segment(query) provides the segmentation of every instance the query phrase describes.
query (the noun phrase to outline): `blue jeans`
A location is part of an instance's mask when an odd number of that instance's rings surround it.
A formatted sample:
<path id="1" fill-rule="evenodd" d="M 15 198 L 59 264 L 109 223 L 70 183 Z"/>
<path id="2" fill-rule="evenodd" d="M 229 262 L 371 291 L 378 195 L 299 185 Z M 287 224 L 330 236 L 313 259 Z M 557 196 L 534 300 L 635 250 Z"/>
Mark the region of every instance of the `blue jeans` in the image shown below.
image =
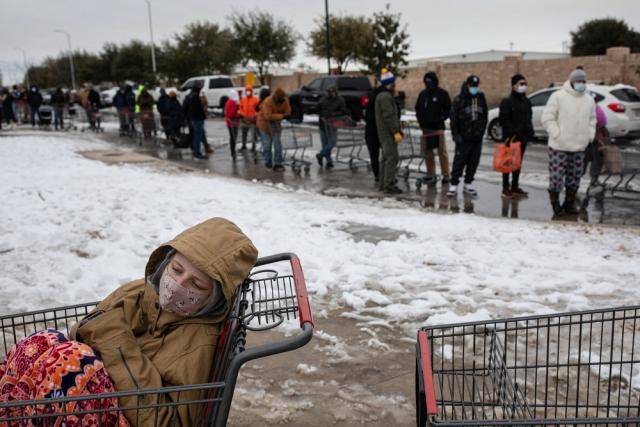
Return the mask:
<path id="1" fill-rule="evenodd" d="M 319 131 L 320 135 L 322 148 L 319 153 L 321 157 L 325 157 L 329 163 L 331 161 L 331 155 L 332 149 L 336 146 L 337 138 L 337 129 L 332 126 L 325 126 L 323 122 L 321 122 L 319 127 Z"/>
<path id="2" fill-rule="evenodd" d="M 281 140 L 281 131 L 272 129 L 270 134 L 260 130 L 260 135 L 263 145 L 263 154 L 264 160 L 266 165 L 274 165 L 272 154 L 272 145 L 275 157 L 275 166 L 282 165 L 283 161 L 283 156 Z"/>
<path id="3" fill-rule="evenodd" d="M 204 143 L 205 134 L 204 133 L 204 121 L 194 120 L 191 122 L 192 132 L 193 132 L 191 144 L 193 153 L 197 155 L 202 155 L 201 150 L 201 144 Z"/>

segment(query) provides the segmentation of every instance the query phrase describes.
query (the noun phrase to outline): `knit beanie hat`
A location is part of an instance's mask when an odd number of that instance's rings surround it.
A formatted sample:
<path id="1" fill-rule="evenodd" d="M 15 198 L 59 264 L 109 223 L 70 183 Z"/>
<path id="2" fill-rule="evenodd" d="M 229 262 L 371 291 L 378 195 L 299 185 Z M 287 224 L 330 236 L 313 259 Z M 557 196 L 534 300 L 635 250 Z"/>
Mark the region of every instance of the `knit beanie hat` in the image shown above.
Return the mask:
<path id="1" fill-rule="evenodd" d="M 469 87 L 475 87 L 479 86 L 480 80 L 478 76 L 474 75 L 470 75 L 467 79 L 466 82 Z"/>
<path id="2" fill-rule="evenodd" d="M 511 81 L 511 85 L 513 86 L 517 83 L 522 80 L 526 80 L 524 76 L 521 74 L 519 73 L 512 76 Z"/>
<path id="3" fill-rule="evenodd" d="M 586 72 L 582 69 L 576 69 L 571 72 L 571 73 L 569 77 L 569 82 L 574 83 L 578 81 L 587 81 L 587 77 Z"/>
<path id="4" fill-rule="evenodd" d="M 381 73 L 380 80 L 382 85 L 386 85 L 394 83 L 396 79 L 392 72 L 385 68 L 384 67 L 381 71 Z"/>

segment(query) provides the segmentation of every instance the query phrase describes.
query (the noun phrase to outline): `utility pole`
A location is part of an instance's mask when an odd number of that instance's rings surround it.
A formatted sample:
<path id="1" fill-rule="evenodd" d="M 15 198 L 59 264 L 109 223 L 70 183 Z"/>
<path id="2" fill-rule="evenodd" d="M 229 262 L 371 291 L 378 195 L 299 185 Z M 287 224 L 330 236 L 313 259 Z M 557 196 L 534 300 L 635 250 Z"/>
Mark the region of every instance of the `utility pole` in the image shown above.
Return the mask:
<path id="1" fill-rule="evenodd" d="M 328 74 L 331 75 L 331 62 L 330 64 L 331 56 L 330 31 L 330 24 L 329 13 L 328 0 L 325 0 L 325 14 L 326 46 L 327 64 L 328 70 Z"/>
<path id="2" fill-rule="evenodd" d="M 71 37 L 69 33 L 65 31 L 57 29 L 53 31 L 55 32 L 63 34 L 67 37 L 68 47 L 68 53 L 70 65 L 71 78 L 72 82 L 72 90 L 75 90 L 76 88 L 75 72 L 74 68 L 73 55 L 71 43 Z"/>
<path id="3" fill-rule="evenodd" d="M 156 66 L 155 49 L 153 35 L 152 14 L 151 9 L 151 5 L 150 0 L 143 0 L 146 2 L 148 11 L 148 16 L 150 36 L 151 46 L 152 68 L 154 76 L 155 77 L 157 71 Z"/>

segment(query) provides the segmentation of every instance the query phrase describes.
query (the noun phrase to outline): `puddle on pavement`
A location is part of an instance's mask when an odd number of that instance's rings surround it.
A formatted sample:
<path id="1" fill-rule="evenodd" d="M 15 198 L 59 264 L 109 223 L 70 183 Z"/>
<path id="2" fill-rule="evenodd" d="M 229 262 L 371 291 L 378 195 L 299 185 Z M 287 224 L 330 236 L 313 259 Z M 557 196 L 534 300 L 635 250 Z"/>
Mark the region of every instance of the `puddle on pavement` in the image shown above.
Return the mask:
<path id="1" fill-rule="evenodd" d="M 407 231 L 358 223 L 348 222 L 347 224 L 340 227 L 339 229 L 344 232 L 350 234 L 355 242 L 359 242 L 363 241 L 376 244 L 382 241 L 396 241 L 403 235 L 409 238 L 415 237 L 415 234 Z"/>

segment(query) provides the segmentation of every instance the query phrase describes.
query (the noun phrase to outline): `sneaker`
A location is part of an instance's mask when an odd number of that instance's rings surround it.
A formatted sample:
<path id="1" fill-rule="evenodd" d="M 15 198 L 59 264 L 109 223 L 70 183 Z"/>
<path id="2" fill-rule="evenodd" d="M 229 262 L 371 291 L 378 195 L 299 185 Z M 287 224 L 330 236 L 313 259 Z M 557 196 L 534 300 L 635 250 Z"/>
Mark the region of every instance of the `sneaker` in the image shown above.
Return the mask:
<path id="1" fill-rule="evenodd" d="M 443 176 L 441 181 L 443 185 L 448 184 L 450 181 L 450 177 L 448 176 Z"/>
<path id="2" fill-rule="evenodd" d="M 334 167 L 334 165 L 332 161 L 328 161 L 326 165 L 326 169 L 333 169 Z"/>
<path id="3" fill-rule="evenodd" d="M 449 197 L 453 197 L 457 196 L 457 185 L 450 184 L 448 190 L 446 194 Z"/>
<path id="4" fill-rule="evenodd" d="M 213 154 L 214 152 L 214 151 L 211 147 L 207 147 L 205 151 L 206 151 L 207 154 Z"/>
<path id="5" fill-rule="evenodd" d="M 244 144 L 240 149 L 241 150 L 238 150 L 242 152 L 247 150 L 247 148 Z"/>
<path id="6" fill-rule="evenodd" d="M 511 194 L 516 197 L 524 197 L 522 198 L 528 197 L 528 192 L 525 191 L 519 187 L 517 187 L 511 189 Z"/>
<path id="7" fill-rule="evenodd" d="M 278 172 L 284 171 L 285 169 L 286 168 L 282 165 L 276 165 L 273 167 L 273 171 Z"/>
<path id="8" fill-rule="evenodd" d="M 471 184 L 465 184 L 463 188 L 463 192 L 474 197 L 478 195 L 477 191 L 473 188 Z"/>
<path id="9" fill-rule="evenodd" d="M 501 197 L 505 199 L 510 199 L 514 198 L 514 195 L 510 189 L 506 188 L 502 190 L 502 192 Z"/>
<path id="10" fill-rule="evenodd" d="M 208 157 L 200 153 L 193 153 L 193 157 L 197 159 L 204 159 L 208 158 Z"/>
<path id="11" fill-rule="evenodd" d="M 316 154 L 316 158 L 319 165 L 321 168 L 323 165 L 323 158 L 320 154 Z"/>
<path id="12" fill-rule="evenodd" d="M 383 192 L 386 194 L 402 194 L 403 192 L 403 190 L 396 186 L 389 188 L 384 190 Z"/>
<path id="13" fill-rule="evenodd" d="M 267 169 L 272 169 L 273 167 L 271 163 L 266 163 L 265 166 Z"/>

